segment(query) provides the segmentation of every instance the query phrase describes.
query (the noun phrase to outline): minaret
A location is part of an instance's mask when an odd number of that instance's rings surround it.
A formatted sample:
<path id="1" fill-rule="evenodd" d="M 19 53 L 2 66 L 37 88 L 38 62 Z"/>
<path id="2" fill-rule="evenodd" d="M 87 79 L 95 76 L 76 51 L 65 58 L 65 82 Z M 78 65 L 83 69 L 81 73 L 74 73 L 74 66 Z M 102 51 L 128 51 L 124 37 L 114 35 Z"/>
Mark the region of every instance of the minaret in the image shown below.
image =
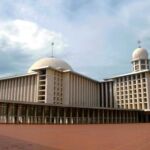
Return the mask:
<path id="1" fill-rule="evenodd" d="M 137 42 L 138 44 L 138 48 L 141 48 L 141 41 L 139 39 Z"/>
<path id="2" fill-rule="evenodd" d="M 51 47 L 51 56 L 53 59 L 54 55 L 53 51 L 54 49 L 54 42 L 52 42 L 51 45 L 52 49 Z"/>
<path id="3" fill-rule="evenodd" d="M 149 63 L 148 54 L 147 50 L 141 47 L 141 41 L 138 41 L 138 48 L 134 50 L 133 54 L 132 55 L 132 61 L 133 67 L 133 71 L 136 72 L 144 70 L 149 69 Z"/>

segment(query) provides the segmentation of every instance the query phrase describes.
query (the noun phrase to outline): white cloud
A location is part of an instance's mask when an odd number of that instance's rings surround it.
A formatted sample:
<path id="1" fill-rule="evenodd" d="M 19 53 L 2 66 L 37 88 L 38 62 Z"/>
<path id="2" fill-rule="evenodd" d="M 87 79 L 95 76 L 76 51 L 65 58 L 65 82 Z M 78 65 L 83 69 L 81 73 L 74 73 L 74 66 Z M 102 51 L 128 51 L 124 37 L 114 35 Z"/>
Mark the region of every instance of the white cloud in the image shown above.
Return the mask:
<path id="1" fill-rule="evenodd" d="M 150 22 L 150 1 L 148 0 L 143 1 L 137 0 L 130 1 L 126 0 L 121 1 L 115 0 L 107 0 L 102 2 L 98 0 L 95 0 L 87 2 L 84 0 L 79 0 L 79 2 L 86 2 L 82 5 L 78 5 L 78 2 L 62 0 L 37 0 L 36 3 L 32 0 L 20 1 L 13 3 L 9 2 L 9 6 L 5 4 L 7 3 L 3 0 L 4 2 L 3 6 L 0 6 L 0 18 L 3 20 L 0 24 L 0 49 L 1 55 L 0 59 L 3 65 L 6 60 L 6 66 L 9 59 L 11 65 L 7 67 L 7 70 L 11 70 L 15 72 L 18 69 L 23 68 L 28 62 L 28 66 L 32 64 L 38 57 L 42 57 L 47 55 L 50 56 L 51 50 L 51 43 L 50 41 L 55 39 L 56 43 L 55 50 L 56 56 L 60 57 L 68 61 L 76 71 L 82 72 L 89 75 L 97 78 L 123 72 L 128 72 L 130 68 L 130 59 L 133 49 L 137 47 L 136 42 L 139 39 L 143 41 L 141 45 L 149 49 L 150 32 L 149 28 Z M 66 48 L 66 43 L 62 35 L 66 37 L 69 44 L 69 48 Z M 16 19 L 18 18 L 25 19 L 23 20 L 17 20 L 6 22 L 6 19 Z M 11 52 L 16 52 L 15 49 L 19 50 L 22 52 L 16 56 Z M 2 58 L 5 53 L 6 57 L 2 62 Z M 13 70 L 13 64 L 18 68 Z M 30 59 L 30 58 L 33 54 L 34 58 Z M 22 63 L 24 57 L 25 64 Z M 20 60 L 16 59 L 20 56 Z M 77 2 L 77 5 L 73 4 Z M 24 55 L 25 52 L 28 55 Z M 25 20 L 30 20 L 31 22 Z"/>
<path id="2" fill-rule="evenodd" d="M 63 50 L 67 45 L 65 42 L 64 38 L 62 37 L 61 33 L 57 33 L 53 31 L 48 31 L 50 30 L 41 27 L 36 24 L 36 23 L 28 21 L 22 20 L 13 20 L 15 21 L 10 21 L 3 23 L 1 23 L 0 28 L 0 50 L 3 51 L 18 49 L 24 52 L 25 53 L 31 54 L 34 53 L 34 55 L 42 55 L 42 56 L 49 53 L 50 56 L 51 48 L 51 42 L 54 42 L 55 44 L 55 53 L 61 53 Z"/>

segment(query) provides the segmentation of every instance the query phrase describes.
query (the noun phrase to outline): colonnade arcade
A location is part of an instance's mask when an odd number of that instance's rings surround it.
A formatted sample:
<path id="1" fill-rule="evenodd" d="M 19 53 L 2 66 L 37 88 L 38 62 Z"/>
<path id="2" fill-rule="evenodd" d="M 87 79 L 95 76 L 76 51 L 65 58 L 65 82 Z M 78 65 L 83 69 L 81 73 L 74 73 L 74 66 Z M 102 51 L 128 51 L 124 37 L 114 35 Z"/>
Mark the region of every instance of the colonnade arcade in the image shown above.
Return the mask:
<path id="1" fill-rule="evenodd" d="M 119 109 L 119 110 L 114 109 L 98 108 L 86 108 L 80 107 L 52 106 L 39 104 L 37 105 L 14 103 L 0 102 L 0 123 L 8 123 L 29 124 L 89 124 L 110 123 L 134 123 L 143 122 L 145 121 L 140 118 L 143 118 L 143 111 L 127 110 L 123 110 Z"/>

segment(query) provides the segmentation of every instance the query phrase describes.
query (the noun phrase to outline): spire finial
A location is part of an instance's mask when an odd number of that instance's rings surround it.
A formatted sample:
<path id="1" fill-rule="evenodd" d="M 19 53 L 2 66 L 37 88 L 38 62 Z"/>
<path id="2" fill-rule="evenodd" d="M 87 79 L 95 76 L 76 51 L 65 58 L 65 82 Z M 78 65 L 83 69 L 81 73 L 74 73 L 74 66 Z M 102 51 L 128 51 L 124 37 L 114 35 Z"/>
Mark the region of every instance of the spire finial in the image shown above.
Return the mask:
<path id="1" fill-rule="evenodd" d="M 52 49 L 51 53 L 51 57 L 54 57 L 53 53 L 54 47 L 54 42 L 52 42 L 51 45 L 51 51 Z"/>
<path id="2" fill-rule="evenodd" d="M 137 42 L 138 44 L 138 48 L 141 48 L 141 41 L 139 39 Z"/>

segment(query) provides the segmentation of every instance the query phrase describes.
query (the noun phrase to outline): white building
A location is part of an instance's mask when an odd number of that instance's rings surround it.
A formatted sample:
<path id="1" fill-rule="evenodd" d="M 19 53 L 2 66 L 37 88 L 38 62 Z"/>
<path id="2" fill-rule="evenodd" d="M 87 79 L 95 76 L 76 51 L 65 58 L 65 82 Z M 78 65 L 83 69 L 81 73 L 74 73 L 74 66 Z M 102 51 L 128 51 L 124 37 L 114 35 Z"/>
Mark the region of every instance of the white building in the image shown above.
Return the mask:
<path id="1" fill-rule="evenodd" d="M 29 68 L 28 73 L 23 75 L 3 78 L 0 79 L 0 122 L 5 123 L 115 123 L 138 122 L 149 121 L 150 99 L 150 75 L 148 53 L 144 48 L 137 48 L 133 53 L 132 60 L 133 68 L 133 72 L 127 74 L 121 75 L 102 81 L 95 80 L 75 72 L 69 64 L 62 60 L 53 57 L 47 58 L 43 58 L 37 61 Z"/>
<path id="2" fill-rule="evenodd" d="M 111 78 L 113 80 L 114 88 L 114 92 L 115 100 L 117 103 L 118 108 L 132 109 L 136 109 L 149 111 L 150 109 L 150 77 L 149 62 L 148 53 L 146 49 L 142 48 L 138 48 L 136 49 L 135 49 L 132 55 L 132 58 L 133 72 L 126 74 L 121 75 Z"/>

